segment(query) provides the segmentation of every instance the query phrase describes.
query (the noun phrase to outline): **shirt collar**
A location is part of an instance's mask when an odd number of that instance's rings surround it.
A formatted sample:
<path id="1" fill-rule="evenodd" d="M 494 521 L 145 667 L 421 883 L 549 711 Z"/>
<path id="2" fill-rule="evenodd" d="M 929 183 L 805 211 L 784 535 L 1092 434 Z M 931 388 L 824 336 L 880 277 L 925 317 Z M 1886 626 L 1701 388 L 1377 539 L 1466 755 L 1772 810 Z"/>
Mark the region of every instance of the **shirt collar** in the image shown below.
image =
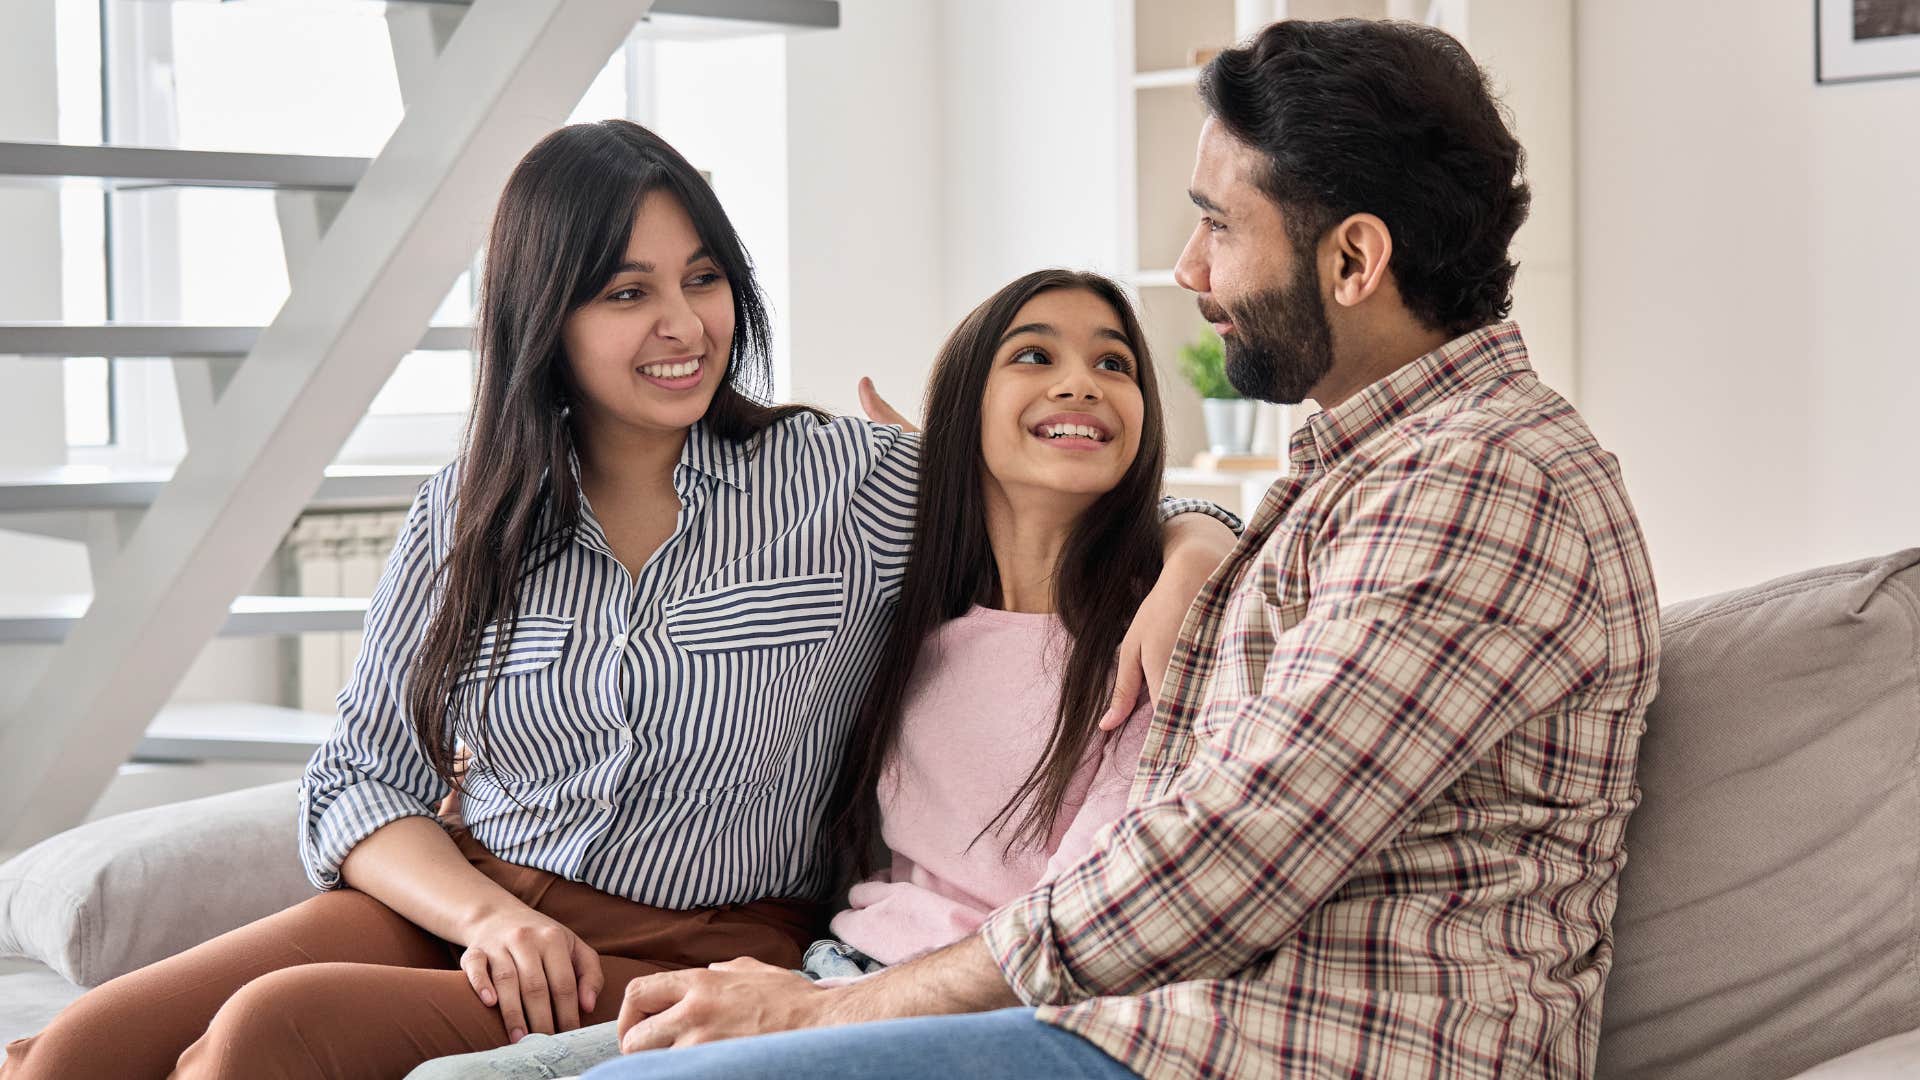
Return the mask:
<path id="1" fill-rule="evenodd" d="M 713 431 L 702 420 L 689 428 L 680 461 L 681 466 L 714 478 L 742 491 L 749 490 L 749 446 L 743 442 L 733 442 Z"/>
<path id="2" fill-rule="evenodd" d="M 749 488 L 748 463 L 749 453 L 746 444 L 732 442 L 713 432 L 701 421 L 689 428 L 677 468 L 684 468 L 724 482 L 742 491 Z M 568 462 L 577 490 L 580 484 L 580 464 L 577 449 L 569 445 Z"/>
<path id="3" fill-rule="evenodd" d="M 689 472 L 711 477 L 743 491 L 749 489 L 748 468 L 749 449 L 746 444 L 732 442 L 710 431 L 704 423 L 696 423 L 689 430 L 676 471 L 675 487 L 684 489 L 681 476 Z M 577 448 L 568 447 L 568 465 L 581 502 L 580 534 L 589 544 L 611 553 L 603 532 L 581 486 L 580 465 Z M 550 505 L 543 512 L 552 513 Z"/>
<path id="4" fill-rule="evenodd" d="M 1361 444 L 1405 418 L 1445 400 L 1467 393 L 1512 375 L 1532 372 L 1518 327 L 1513 322 L 1502 322 L 1469 332 L 1412 361 L 1338 405 L 1312 416 L 1291 438 L 1289 452 L 1296 473 L 1331 467 Z"/>

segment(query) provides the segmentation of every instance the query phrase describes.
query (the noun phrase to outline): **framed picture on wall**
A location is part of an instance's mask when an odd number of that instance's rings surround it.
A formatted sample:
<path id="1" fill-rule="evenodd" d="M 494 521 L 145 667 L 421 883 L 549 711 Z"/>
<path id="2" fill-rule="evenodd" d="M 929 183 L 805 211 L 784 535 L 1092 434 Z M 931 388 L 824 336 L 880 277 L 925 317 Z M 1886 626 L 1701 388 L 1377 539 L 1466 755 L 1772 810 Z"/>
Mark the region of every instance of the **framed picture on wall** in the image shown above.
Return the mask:
<path id="1" fill-rule="evenodd" d="M 1920 0 L 1816 0 L 1816 81 L 1828 83 L 1920 76 Z"/>

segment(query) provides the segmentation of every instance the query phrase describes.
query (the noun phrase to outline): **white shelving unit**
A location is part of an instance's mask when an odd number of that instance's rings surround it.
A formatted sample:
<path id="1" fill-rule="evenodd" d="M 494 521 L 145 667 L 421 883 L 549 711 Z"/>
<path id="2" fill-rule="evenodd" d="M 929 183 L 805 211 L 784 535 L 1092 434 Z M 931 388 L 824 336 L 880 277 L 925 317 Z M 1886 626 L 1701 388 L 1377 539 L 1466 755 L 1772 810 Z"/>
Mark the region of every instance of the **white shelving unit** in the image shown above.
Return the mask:
<path id="1" fill-rule="evenodd" d="M 1266 410 L 1256 450 L 1273 456 L 1272 470 L 1223 472 L 1187 467 L 1207 446 L 1199 396 L 1178 373 L 1179 348 L 1211 332 L 1195 307 L 1193 295 L 1175 283 L 1174 266 L 1195 223 L 1195 212 L 1186 194 L 1198 133 L 1205 115 L 1195 89 L 1206 51 L 1230 46 L 1283 14 L 1285 5 L 1274 0 L 1135 0 L 1122 6 L 1127 23 L 1120 38 L 1128 53 L 1121 62 L 1122 187 L 1120 232 L 1126 277 L 1136 292 L 1148 344 L 1159 364 L 1169 440 L 1168 492 L 1208 498 L 1237 510 L 1250 510 L 1267 483 L 1280 472 L 1282 409 Z"/>
<path id="2" fill-rule="evenodd" d="M 1455 30 L 1464 23 L 1463 0 L 1134 0 L 1122 6 L 1129 21 L 1121 41 L 1131 52 L 1122 62 L 1123 189 L 1121 231 L 1128 280 L 1136 290 L 1148 343 L 1159 362 L 1168 417 L 1169 453 L 1168 492 L 1209 498 L 1242 511 L 1251 511 L 1269 482 L 1284 472 L 1287 435 L 1301 410 L 1278 406 L 1263 408 L 1254 451 L 1271 457 L 1271 469 L 1227 472 L 1185 467 L 1207 447 L 1198 396 L 1178 373 L 1179 348 L 1211 332 L 1189 293 L 1174 281 L 1174 267 L 1197 218 L 1187 193 L 1195 146 L 1205 113 L 1195 90 L 1206 52 L 1235 44 L 1277 19 L 1388 18 L 1417 19 Z"/>

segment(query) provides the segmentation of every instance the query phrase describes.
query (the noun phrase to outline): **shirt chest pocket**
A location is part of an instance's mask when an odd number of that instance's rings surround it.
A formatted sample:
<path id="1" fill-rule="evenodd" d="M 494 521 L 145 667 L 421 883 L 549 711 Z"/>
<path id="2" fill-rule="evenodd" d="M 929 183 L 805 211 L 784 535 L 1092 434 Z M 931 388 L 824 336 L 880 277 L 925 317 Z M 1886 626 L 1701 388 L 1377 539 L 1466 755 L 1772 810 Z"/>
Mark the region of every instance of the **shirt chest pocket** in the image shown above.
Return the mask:
<path id="1" fill-rule="evenodd" d="M 838 631 L 845 614 L 845 590 L 840 572 L 738 581 L 702 592 L 669 604 L 667 611 L 668 634 L 675 645 L 690 653 L 713 653 L 812 646 L 827 641 Z"/>
<path id="2" fill-rule="evenodd" d="M 562 655 L 574 625 L 573 616 L 546 614 L 521 614 L 513 623 L 513 634 L 493 671 L 500 678 L 534 673 L 548 667 Z M 508 620 L 500 620 L 488 625 L 484 630 L 474 654 L 459 676 L 459 683 L 464 684 L 484 679 L 496 661 L 494 654 L 500 636 Z"/>

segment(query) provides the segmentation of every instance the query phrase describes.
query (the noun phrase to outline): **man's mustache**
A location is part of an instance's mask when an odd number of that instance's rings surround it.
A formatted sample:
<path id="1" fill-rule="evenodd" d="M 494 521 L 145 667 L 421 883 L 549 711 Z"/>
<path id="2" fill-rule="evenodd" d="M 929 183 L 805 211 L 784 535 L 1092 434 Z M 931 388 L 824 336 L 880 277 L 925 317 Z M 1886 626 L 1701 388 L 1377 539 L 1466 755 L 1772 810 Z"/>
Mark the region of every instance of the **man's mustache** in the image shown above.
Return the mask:
<path id="1" fill-rule="evenodd" d="M 1229 315 L 1225 308 L 1203 297 L 1196 300 L 1197 306 L 1204 319 L 1211 323 L 1223 323 L 1229 321 Z"/>

